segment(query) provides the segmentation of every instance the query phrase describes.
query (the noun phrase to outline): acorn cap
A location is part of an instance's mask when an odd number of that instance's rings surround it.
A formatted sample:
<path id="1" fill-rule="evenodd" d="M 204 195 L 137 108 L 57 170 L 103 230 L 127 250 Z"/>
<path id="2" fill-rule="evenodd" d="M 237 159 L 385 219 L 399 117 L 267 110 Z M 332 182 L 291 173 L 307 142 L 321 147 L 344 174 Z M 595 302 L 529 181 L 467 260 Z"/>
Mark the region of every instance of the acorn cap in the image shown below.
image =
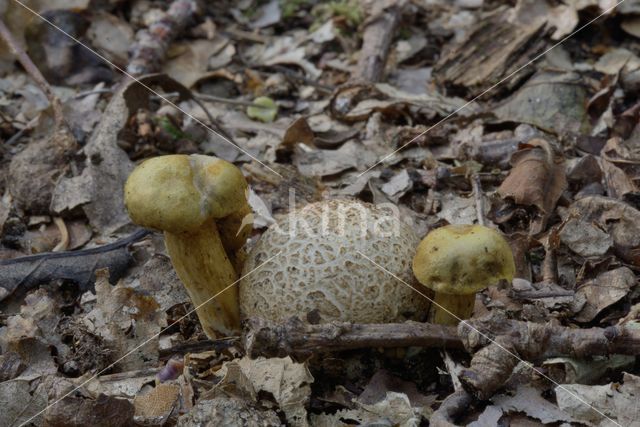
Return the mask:
<path id="1" fill-rule="evenodd" d="M 125 185 L 125 204 L 132 221 L 141 226 L 176 233 L 197 229 L 206 221 L 212 218 L 216 219 L 225 217 L 246 205 L 246 195 L 247 183 L 241 171 L 231 163 L 215 157 L 202 155 L 167 155 L 149 159 L 140 164 L 130 175 Z"/>
<path id="2" fill-rule="evenodd" d="M 413 272 L 420 283 L 439 293 L 463 295 L 475 293 L 490 285 L 494 284 L 501 280 L 511 281 L 515 273 L 515 265 L 513 255 L 509 245 L 502 235 L 496 230 L 480 225 L 449 225 L 431 231 L 419 244 L 413 262 Z"/>

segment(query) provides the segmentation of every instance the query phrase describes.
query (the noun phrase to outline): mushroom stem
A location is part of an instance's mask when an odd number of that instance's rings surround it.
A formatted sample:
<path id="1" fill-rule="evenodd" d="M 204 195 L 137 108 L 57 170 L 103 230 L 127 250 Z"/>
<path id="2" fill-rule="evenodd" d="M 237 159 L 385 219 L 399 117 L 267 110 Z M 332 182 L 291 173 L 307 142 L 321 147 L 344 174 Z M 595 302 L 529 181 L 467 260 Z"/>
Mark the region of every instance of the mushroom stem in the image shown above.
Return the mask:
<path id="1" fill-rule="evenodd" d="M 473 312 L 475 301 L 475 294 L 458 295 L 448 294 L 440 292 L 435 292 L 435 302 L 432 306 L 429 320 L 432 323 L 444 325 L 458 325 L 461 319 L 469 319 Z"/>
<path id="2" fill-rule="evenodd" d="M 220 333 L 231 335 L 239 330 L 238 290 L 236 286 L 230 286 L 239 278 L 223 246 L 217 226 L 214 220 L 209 220 L 195 230 L 181 233 L 164 232 L 166 246 L 173 265 L 179 277 L 185 286 L 194 305 L 206 335 L 211 338 L 220 338 Z"/>

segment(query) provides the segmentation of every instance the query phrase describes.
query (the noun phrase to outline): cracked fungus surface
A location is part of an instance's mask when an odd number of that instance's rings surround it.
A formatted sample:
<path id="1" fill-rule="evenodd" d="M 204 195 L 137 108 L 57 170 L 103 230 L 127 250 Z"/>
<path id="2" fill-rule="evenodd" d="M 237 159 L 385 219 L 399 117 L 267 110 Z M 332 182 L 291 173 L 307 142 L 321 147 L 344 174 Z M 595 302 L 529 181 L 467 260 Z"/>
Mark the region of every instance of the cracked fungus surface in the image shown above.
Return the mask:
<path id="1" fill-rule="evenodd" d="M 320 322 L 341 321 L 377 323 L 400 321 L 419 318 L 426 314 L 428 303 L 426 299 L 373 264 L 357 253 L 360 251 L 412 286 L 416 285 L 411 272 L 411 262 L 419 240 L 410 228 L 399 220 L 390 210 L 351 200 L 331 200 L 310 204 L 282 218 L 265 232 L 249 256 L 244 268 L 244 276 L 281 250 L 281 255 L 246 277 L 240 283 L 241 314 L 246 317 L 254 316 L 273 321 L 282 321 L 295 314 L 305 321 L 308 313 L 319 314 Z"/>

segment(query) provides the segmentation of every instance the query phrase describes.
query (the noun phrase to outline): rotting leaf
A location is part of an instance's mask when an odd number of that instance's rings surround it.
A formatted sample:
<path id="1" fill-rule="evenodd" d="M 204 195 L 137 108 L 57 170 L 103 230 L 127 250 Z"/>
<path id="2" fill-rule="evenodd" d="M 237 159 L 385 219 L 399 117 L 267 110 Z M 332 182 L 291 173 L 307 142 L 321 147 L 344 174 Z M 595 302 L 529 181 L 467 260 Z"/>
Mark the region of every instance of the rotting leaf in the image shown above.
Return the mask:
<path id="1" fill-rule="evenodd" d="M 0 407 L 3 408 L 2 413 L 2 426 L 14 426 L 21 425 L 27 421 L 32 417 L 36 417 L 31 421 L 38 426 L 42 419 L 42 415 L 37 414 L 47 406 L 47 394 L 42 388 L 38 388 L 35 392 L 31 392 L 30 381 L 22 379 L 16 379 L 0 383 Z"/>
<path id="2" fill-rule="evenodd" d="M 582 322 L 588 322 L 594 319 L 601 311 L 614 304 L 627 295 L 631 289 L 636 283 L 636 279 L 633 271 L 626 267 L 620 267 L 620 268 L 602 273 L 595 278 L 582 285 L 576 292 L 576 296 L 584 296 L 586 303 L 582 310 L 575 316 L 575 320 Z"/>
<path id="3" fill-rule="evenodd" d="M 579 384 L 566 384 L 556 387 L 555 392 L 558 405 L 561 410 L 570 414 L 577 421 L 590 426 L 599 426 L 603 427 L 613 425 L 604 416 L 614 419 L 619 425 L 630 426 L 635 426 L 640 418 L 640 407 L 638 403 L 638 395 L 640 395 L 640 377 L 625 372 L 622 385 L 612 383 L 605 385 L 596 385 L 592 386 Z M 587 401 L 591 404 L 586 406 L 583 401 Z"/>
<path id="4" fill-rule="evenodd" d="M 600 228 L 606 231 L 613 239 L 614 252 L 624 260 L 634 265 L 640 265 L 640 235 L 637 231 L 640 227 L 640 211 L 621 201 L 601 196 L 589 196 L 578 200 L 571 205 L 565 214 L 578 218 L 586 222 L 593 222 Z"/>
<path id="5" fill-rule="evenodd" d="M 109 284 L 106 270 L 100 270 L 95 273 L 97 277 L 95 286 L 97 303 L 93 310 L 87 314 L 84 320 L 89 327 L 91 332 L 101 336 L 116 353 L 116 359 L 127 353 L 127 357 L 120 361 L 118 366 L 126 370 L 139 369 L 158 363 L 158 339 L 157 335 L 166 324 L 166 316 L 152 296 L 132 288 L 126 287 L 120 283 L 113 287 Z M 156 337 L 150 341 L 148 337 Z"/>
<path id="6" fill-rule="evenodd" d="M 274 426 L 282 424 L 281 420 L 273 410 L 267 409 L 259 409 L 244 400 L 233 397 L 221 396 L 212 399 L 202 398 L 197 403 L 189 412 L 178 419 L 177 427 L 194 427 L 227 425 L 268 426 Z M 237 420 L 238 424 L 228 424 L 232 420 Z"/>
<path id="7" fill-rule="evenodd" d="M 444 116 L 458 110 L 464 105 L 465 101 L 459 98 L 450 98 L 436 92 L 425 94 L 416 94 L 403 91 L 385 83 L 381 83 L 374 85 L 353 84 L 339 88 L 332 96 L 329 107 L 332 117 L 345 122 L 354 122 L 366 120 L 375 112 L 380 112 L 384 115 L 395 116 L 403 114 L 406 109 L 413 109 L 425 116 L 430 117 L 436 115 Z M 474 103 L 464 109 L 462 114 L 473 114 L 477 109 Z"/>
<path id="8" fill-rule="evenodd" d="M 300 117 L 292 122 L 286 130 L 282 142 L 282 146 L 291 146 L 298 143 L 302 143 L 315 148 L 314 139 L 314 134 L 307 121 L 304 117 Z"/>
<path id="9" fill-rule="evenodd" d="M 548 132 L 559 134 L 568 132 L 579 133 L 589 133 L 589 120 L 586 109 L 587 97 L 587 90 L 579 74 L 574 73 L 540 72 L 533 77 L 520 89 L 494 110 L 495 114 L 499 119 L 534 125 Z"/>
<path id="10" fill-rule="evenodd" d="M 550 143 L 545 140 L 536 138 L 525 144 L 521 144 L 519 151 L 513 154 L 511 160 L 513 167 L 509 174 L 497 191 L 503 199 L 510 199 L 518 205 L 533 206 L 537 208 L 536 218 L 531 228 L 531 233 L 536 234 L 544 229 L 548 219 L 555 209 L 556 203 L 567 186 L 563 157 L 556 154 Z"/>
<path id="11" fill-rule="evenodd" d="M 303 176 L 322 176 L 333 175 L 346 170 L 354 168 L 358 170 L 363 168 L 375 162 L 375 154 L 353 141 L 349 141 L 336 150 L 312 150 L 307 147 L 303 149 L 301 145 L 296 146 L 294 154 L 293 162 Z"/>
<path id="12" fill-rule="evenodd" d="M 245 397 L 255 400 L 261 392 L 267 392 L 271 394 L 286 416 L 289 424 L 293 426 L 307 426 L 307 412 L 305 408 L 311 392 L 310 385 L 314 380 L 305 364 L 295 362 L 289 357 L 268 359 L 264 358 L 252 359 L 245 357 L 244 358 L 225 363 L 219 373 L 224 378 L 215 388 L 231 387 L 236 390 L 235 394 L 239 393 Z"/>
<path id="13" fill-rule="evenodd" d="M 53 280 L 62 279 L 73 281 L 82 291 L 90 289 L 95 277 L 95 272 L 102 268 L 109 268 L 111 280 L 115 283 L 124 273 L 130 264 L 132 259 L 127 249 L 128 245 L 148 234 L 146 229 L 133 234 L 122 240 L 100 247 L 71 252 L 46 253 L 12 259 L 0 260 L 0 276 L 2 280 L 0 284 L 0 302 L 11 296 L 18 298 L 30 290 L 42 283 Z"/>
<path id="14" fill-rule="evenodd" d="M 91 425 L 97 427 L 123 427 L 133 425 L 134 406 L 128 400 L 111 396 L 100 394 L 95 400 L 76 396 L 68 396 L 55 404 L 48 407 L 45 416 L 45 424 L 49 427 L 79 427 Z"/>
<path id="15" fill-rule="evenodd" d="M 556 406 L 542 397 L 540 391 L 529 385 L 520 385 L 514 395 L 498 395 L 491 400 L 506 413 L 513 412 L 523 412 L 531 417 L 539 420 L 544 424 L 559 422 L 573 422 L 572 417 Z"/>

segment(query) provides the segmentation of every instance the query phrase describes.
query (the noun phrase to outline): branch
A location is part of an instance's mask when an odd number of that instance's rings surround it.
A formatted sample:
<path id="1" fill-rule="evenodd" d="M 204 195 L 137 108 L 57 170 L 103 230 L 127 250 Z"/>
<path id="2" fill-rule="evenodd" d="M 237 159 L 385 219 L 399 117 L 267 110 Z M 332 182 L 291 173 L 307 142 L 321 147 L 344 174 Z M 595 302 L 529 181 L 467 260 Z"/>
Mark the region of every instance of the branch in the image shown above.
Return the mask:
<path id="1" fill-rule="evenodd" d="M 542 361 L 548 358 L 561 356 L 577 358 L 588 358 L 616 354 L 635 355 L 640 354 L 640 328 L 635 328 L 630 325 L 622 325 L 603 328 L 576 329 L 553 324 L 545 324 L 508 320 L 503 313 L 494 311 L 490 315 L 480 319 L 468 321 L 475 330 L 462 323 L 457 328 L 468 352 L 475 353 L 469 368 L 463 371 L 460 378 L 466 389 L 481 399 L 487 399 L 506 382 L 520 359 L 535 363 Z M 481 331 L 487 335 L 496 337 L 493 343 L 480 334 L 476 330 Z"/>
<path id="2" fill-rule="evenodd" d="M 131 48 L 131 57 L 127 69 L 128 73 L 135 76 L 157 72 L 165 58 L 167 50 L 170 44 L 184 29 L 193 18 L 196 12 L 196 2 L 192 0 L 175 0 L 171 4 L 165 16 L 150 25 L 148 29 L 139 31 L 136 36 L 136 41 Z"/>
<path id="3" fill-rule="evenodd" d="M 270 357 L 283 357 L 287 355 L 308 356 L 314 353 L 339 351 L 362 348 L 379 347 L 404 347 L 411 346 L 462 349 L 462 341 L 458 338 L 455 327 L 414 322 L 383 324 L 361 324 L 333 322 L 328 324 L 310 325 L 293 316 L 283 324 L 275 325 L 260 319 L 252 318 L 244 321 L 242 341 L 247 354 L 251 357 L 265 356 Z"/>

